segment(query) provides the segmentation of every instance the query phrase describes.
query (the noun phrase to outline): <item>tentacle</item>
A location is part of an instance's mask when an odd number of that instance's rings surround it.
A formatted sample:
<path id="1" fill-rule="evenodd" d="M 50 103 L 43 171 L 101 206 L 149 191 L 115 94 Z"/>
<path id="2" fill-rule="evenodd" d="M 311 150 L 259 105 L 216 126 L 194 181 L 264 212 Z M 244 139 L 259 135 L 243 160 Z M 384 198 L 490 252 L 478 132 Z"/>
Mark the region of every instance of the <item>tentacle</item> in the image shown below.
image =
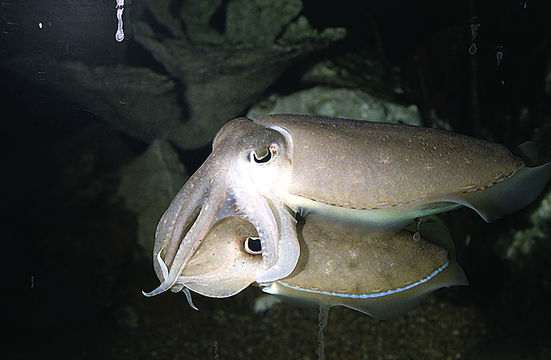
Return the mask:
<path id="1" fill-rule="evenodd" d="M 256 229 L 260 238 L 262 249 L 263 266 L 267 269 L 273 266 L 277 260 L 277 246 L 280 236 L 276 217 L 267 200 L 244 173 L 249 170 L 245 167 L 243 168 L 238 168 L 230 174 L 228 188 L 231 189 L 231 195 L 235 202 L 235 207 L 239 214 L 238 216 L 251 222 Z"/>
<path id="2" fill-rule="evenodd" d="M 199 310 L 194 304 L 192 300 L 191 294 L 189 289 L 188 289 L 184 287 L 182 291 L 183 291 L 185 295 L 189 305 L 195 310 Z"/>
<path id="3" fill-rule="evenodd" d="M 155 251 L 163 247 L 166 253 L 164 261 L 169 267 L 173 259 L 179 246 L 179 241 L 182 237 L 182 234 L 190 224 L 190 220 L 193 220 L 193 214 L 206 197 L 215 192 L 211 189 L 213 180 L 212 173 L 214 173 L 215 167 L 221 165 L 214 163 L 214 159 L 209 156 L 202 166 L 191 176 L 175 197 L 166 211 L 163 215 L 157 227 L 156 236 Z"/>
<path id="4" fill-rule="evenodd" d="M 169 272 L 167 267 L 160 255 L 162 250 L 162 247 L 161 249 L 156 255 L 155 260 L 156 258 L 156 263 L 159 267 L 160 271 L 160 276 L 162 276 L 161 281 L 162 282 L 164 282 L 168 277 Z M 142 291 L 142 294 L 147 297 L 154 296 L 146 292 Z"/>
<path id="5" fill-rule="evenodd" d="M 170 289 L 176 284 L 178 277 L 181 273 L 191 257 L 199 246 L 213 224 L 216 218 L 216 214 L 223 202 L 223 195 L 219 194 L 213 198 L 210 198 L 208 202 L 202 207 L 196 221 L 193 224 L 179 245 L 167 275 L 162 283 L 157 288 L 150 292 L 143 294 L 149 297 L 157 295 Z M 184 230 L 178 230 L 179 233 Z"/>
<path id="6" fill-rule="evenodd" d="M 254 280 L 258 282 L 271 282 L 288 276 L 292 271 L 296 265 L 300 252 L 299 245 L 296 233 L 296 222 L 288 207 L 283 203 L 279 201 L 273 201 L 264 197 L 253 188 L 244 186 L 241 184 L 233 183 L 231 187 L 236 194 L 234 195 L 237 202 L 236 207 L 239 212 L 239 216 L 251 222 L 256 229 L 261 242 L 263 265 L 266 271 Z"/>
<path id="7" fill-rule="evenodd" d="M 146 296 L 153 296 L 169 289 L 173 286 L 178 275 L 174 266 L 176 256 L 180 253 L 180 257 L 188 258 L 193 255 L 189 253 L 182 254 L 182 251 L 191 251 L 198 247 L 202 238 L 191 235 L 202 232 L 196 229 L 203 224 L 202 230 L 206 233 L 212 224 L 212 220 L 226 193 L 225 187 L 227 170 L 231 166 L 231 162 L 225 161 L 218 156 L 211 155 L 186 183 L 175 197 L 161 218 L 156 230 L 156 238 L 154 250 L 154 265 L 156 273 L 162 283 L 158 288 L 146 294 Z M 175 266 L 181 268 L 185 265 L 185 261 Z M 161 251 L 165 253 L 162 261 Z M 165 274 L 167 269 L 170 275 Z"/>

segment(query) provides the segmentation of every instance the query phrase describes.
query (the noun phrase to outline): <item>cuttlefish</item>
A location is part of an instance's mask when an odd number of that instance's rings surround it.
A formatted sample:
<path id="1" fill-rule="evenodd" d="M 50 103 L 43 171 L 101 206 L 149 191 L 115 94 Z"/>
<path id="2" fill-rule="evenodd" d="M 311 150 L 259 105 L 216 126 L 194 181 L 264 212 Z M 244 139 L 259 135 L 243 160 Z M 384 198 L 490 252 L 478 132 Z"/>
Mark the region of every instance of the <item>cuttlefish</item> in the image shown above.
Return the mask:
<path id="1" fill-rule="evenodd" d="M 256 283 L 267 283 L 289 276 L 297 264 L 300 252 L 296 231 L 295 215 L 316 216 L 344 223 L 359 224 L 373 230 L 398 230 L 416 218 L 449 210 L 466 205 L 489 221 L 526 206 L 540 193 L 551 175 L 551 163 L 536 167 L 527 167 L 524 161 L 499 144 L 441 130 L 403 125 L 299 115 L 266 115 L 254 119 L 238 118 L 224 125 L 214 139 L 211 154 L 175 197 L 158 224 L 154 252 L 154 267 L 161 280 L 160 286 L 145 295 L 152 296 L 168 290 L 180 291 L 177 280 L 212 226 L 224 217 L 235 216 L 248 220 L 257 229 L 262 248 L 262 271 L 257 272 Z"/>
<path id="2" fill-rule="evenodd" d="M 421 223 L 417 231 L 379 232 L 360 230 L 337 230 L 315 217 L 299 221 L 297 234 L 300 246 L 300 256 L 296 267 L 288 277 L 260 285 L 263 291 L 295 304 L 310 306 L 344 306 L 364 313 L 378 319 L 385 319 L 403 314 L 429 294 L 439 288 L 460 285 L 467 285 L 467 281 L 461 268 L 454 259 L 453 243 L 445 226 L 432 223 Z M 182 273 L 178 277 L 177 284 L 187 291 L 188 300 L 193 308 L 189 290 L 210 297 L 224 298 L 234 295 L 255 282 L 256 275 L 263 271 L 262 260 L 257 231 L 250 222 L 236 217 L 229 217 L 220 221 L 213 226 Z"/>

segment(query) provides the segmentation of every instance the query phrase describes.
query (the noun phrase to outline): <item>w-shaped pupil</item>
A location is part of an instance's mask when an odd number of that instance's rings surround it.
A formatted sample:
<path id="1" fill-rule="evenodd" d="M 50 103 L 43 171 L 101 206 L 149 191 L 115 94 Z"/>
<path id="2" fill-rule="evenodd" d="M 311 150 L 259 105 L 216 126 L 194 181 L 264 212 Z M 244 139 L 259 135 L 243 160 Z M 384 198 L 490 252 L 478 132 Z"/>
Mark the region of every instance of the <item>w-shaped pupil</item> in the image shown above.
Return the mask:
<path id="1" fill-rule="evenodd" d="M 253 254 L 257 254 L 261 253 L 262 249 L 260 239 L 258 238 L 252 237 L 248 237 L 245 241 L 245 248 L 249 253 Z"/>
<path id="2" fill-rule="evenodd" d="M 270 161 L 272 157 L 272 154 L 270 150 L 266 150 L 265 154 L 259 157 L 258 158 L 256 152 L 253 152 L 253 158 L 256 163 L 266 163 Z"/>

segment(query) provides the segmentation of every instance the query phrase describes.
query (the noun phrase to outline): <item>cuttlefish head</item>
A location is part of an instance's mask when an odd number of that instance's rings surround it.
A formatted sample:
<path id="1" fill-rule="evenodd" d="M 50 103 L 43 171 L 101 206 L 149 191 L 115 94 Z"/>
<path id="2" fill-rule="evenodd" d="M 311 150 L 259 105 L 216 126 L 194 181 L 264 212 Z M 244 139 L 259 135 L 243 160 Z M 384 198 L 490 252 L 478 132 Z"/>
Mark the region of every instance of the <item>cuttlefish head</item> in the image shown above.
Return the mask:
<path id="1" fill-rule="evenodd" d="M 177 284 L 205 296 L 219 298 L 229 297 L 238 293 L 254 282 L 257 275 L 264 271 L 262 264 L 262 252 L 257 231 L 250 222 L 236 217 L 228 217 L 215 224 L 209 232 L 206 238 L 188 263 L 182 274 L 178 278 Z"/>
<path id="2" fill-rule="evenodd" d="M 182 286 L 178 279 L 185 271 L 186 267 L 208 233 L 217 222 L 228 217 L 238 217 L 249 221 L 257 230 L 262 249 L 262 271 L 256 272 L 255 282 L 263 283 L 285 277 L 291 273 L 297 263 L 299 255 L 299 246 L 296 234 L 296 224 L 293 211 L 270 194 L 284 191 L 290 180 L 292 144 L 284 130 L 261 126 L 246 118 L 239 118 L 228 123 L 219 132 L 213 142 L 212 152 L 204 163 L 190 178 L 176 196 L 162 217 L 157 227 L 153 258 L 156 273 L 161 282 L 160 286 L 145 295 L 154 296 L 170 289 L 175 292 L 182 290 Z"/>

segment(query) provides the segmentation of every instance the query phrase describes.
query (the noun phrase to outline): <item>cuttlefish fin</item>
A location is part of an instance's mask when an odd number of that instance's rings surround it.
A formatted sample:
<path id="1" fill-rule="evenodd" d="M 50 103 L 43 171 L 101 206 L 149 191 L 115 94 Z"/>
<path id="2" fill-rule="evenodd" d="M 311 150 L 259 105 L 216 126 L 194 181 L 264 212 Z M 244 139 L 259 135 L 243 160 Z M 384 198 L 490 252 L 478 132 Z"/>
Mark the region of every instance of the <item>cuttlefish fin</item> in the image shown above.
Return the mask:
<path id="1" fill-rule="evenodd" d="M 532 166 L 536 165 L 538 160 L 538 156 L 539 156 L 536 144 L 532 141 L 527 141 L 517 146 L 516 151 L 514 151 L 515 154 L 523 159 L 527 165 Z"/>
<path id="2" fill-rule="evenodd" d="M 551 175 L 551 162 L 537 167 L 525 167 L 521 169 L 511 177 L 494 185 L 487 189 L 477 191 L 457 193 L 442 197 L 446 201 L 456 202 L 471 208 L 477 212 L 485 221 L 490 222 L 505 215 L 521 209 L 531 203 L 543 190 Z"/>
<path id="3" fill-rule="evenodd" d="M 396 317 L 403 314 L 415 306 L 427 296 L 434 291 L 444 287 L 469 285 L 464 273 L 460 266 L 454 261 L 450 260 L 448 264 L 445 268 L 429 281 L 407 290 L 390 295 L 372 299 L 369 303 L 362 301 L 348 301 L 341 305 L 358 311 L 373 317 L 378 320 L 382 320 Z"/>

